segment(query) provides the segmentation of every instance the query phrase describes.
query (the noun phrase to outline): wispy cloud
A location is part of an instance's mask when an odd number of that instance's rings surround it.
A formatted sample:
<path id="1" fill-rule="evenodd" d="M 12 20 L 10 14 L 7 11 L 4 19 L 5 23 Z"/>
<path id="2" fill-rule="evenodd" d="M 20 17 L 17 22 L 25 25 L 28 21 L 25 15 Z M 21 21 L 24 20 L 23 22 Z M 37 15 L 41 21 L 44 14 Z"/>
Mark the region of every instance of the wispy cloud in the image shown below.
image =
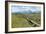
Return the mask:
<path id="1" fill-rule="evenodd" d="M 14 12 L 20 12 L 29 11 L 29 10 L 33 12 L 37 11 L 41 11 L 41 7 L 31 6 L 12 6 L 11 11 Z"/>

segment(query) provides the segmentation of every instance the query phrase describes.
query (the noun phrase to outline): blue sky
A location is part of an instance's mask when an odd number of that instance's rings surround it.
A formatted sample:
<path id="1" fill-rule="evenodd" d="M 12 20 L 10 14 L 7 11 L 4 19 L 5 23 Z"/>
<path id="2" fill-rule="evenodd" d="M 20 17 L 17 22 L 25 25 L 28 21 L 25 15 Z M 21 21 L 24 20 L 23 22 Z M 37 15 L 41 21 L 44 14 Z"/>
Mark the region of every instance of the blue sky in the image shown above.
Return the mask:
<path id="1" fill-rule="evenodd" d="M 33 12 L 37 11 L 41 11 L 41 7 L 31 6 L 20 6 L 14 5 L 13 7 L 12 5 L 11 11 L 14 12 L 20 12 L 29 11 L 29 10 Z"/>

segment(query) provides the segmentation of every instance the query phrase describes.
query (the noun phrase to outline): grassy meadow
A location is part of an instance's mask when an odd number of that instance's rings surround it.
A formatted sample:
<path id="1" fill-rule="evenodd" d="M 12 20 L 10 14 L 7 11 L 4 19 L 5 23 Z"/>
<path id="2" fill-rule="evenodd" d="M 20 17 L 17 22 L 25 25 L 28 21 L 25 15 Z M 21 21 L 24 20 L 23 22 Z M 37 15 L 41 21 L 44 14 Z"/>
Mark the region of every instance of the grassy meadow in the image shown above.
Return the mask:
<path id="1" fill-rule="evenodd" d="M 14 14 L 14 13 L 12 13 L 12 17 L 11 18 L 12 20 L 11 21 L 12 21 L 12 28 L 22 28 L 22 27 L 38 27 L 41 24 L 41 14 L 37 14 L 37 13 L 36 14 Z M 32 23 L 35 22 L 35 23 Z M 31 21 L 31 20 L 33 20 Z M 32 22 L 32 21 L 34 21 Z M 37 24 L 39 24 L 37 25 Z M 36 24 L 35 24 L 36 23 Z"/>

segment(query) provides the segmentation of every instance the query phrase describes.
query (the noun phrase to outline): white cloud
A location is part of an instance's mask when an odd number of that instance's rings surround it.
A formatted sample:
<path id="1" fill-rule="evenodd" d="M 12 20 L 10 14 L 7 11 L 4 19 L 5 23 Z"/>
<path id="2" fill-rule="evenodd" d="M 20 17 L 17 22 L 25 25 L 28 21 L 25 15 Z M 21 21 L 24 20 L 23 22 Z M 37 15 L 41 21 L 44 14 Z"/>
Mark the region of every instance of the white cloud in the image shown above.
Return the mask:
<path id="1" fill-rule="evenodd" d="M 29 10 L 33 12 L 36 11 L 40 11 L 42 9 L 40 7 L 32 6 L 12 6 L 12 12 L 20 12 L 29 11 Z"/>

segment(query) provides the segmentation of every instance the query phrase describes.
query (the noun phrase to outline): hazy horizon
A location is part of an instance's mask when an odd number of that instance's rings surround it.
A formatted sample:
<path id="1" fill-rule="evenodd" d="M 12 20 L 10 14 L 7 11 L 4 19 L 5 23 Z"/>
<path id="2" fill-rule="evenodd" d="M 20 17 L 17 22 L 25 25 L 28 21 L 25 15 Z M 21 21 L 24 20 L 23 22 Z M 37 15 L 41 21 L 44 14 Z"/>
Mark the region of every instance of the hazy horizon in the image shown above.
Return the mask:
<path id="1" fill-rule="evenodd" d="M 12 7 L 11 9 L 12 13 L 17 12 L 27 12 L 31 11 L 32 12 L 36 12 L 41 11 L 41 7 L 31 6 L 15 6 L 17 5 L 13 6 Z"/>

